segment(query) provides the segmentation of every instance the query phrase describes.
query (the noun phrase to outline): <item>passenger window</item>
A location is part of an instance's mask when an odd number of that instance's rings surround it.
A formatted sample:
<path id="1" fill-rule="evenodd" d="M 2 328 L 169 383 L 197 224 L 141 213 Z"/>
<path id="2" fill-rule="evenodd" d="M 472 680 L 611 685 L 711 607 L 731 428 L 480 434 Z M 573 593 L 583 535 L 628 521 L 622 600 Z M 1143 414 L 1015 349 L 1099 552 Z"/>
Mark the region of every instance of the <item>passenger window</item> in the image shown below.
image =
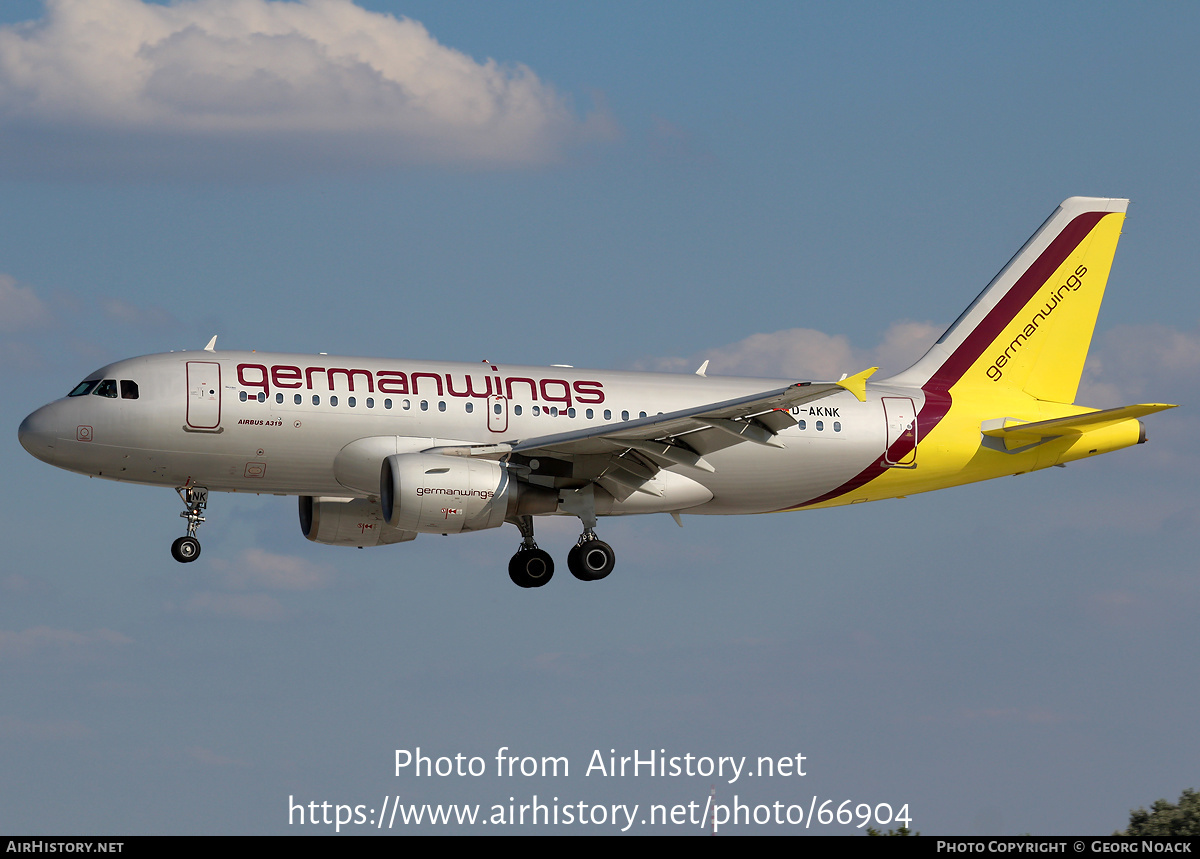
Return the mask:
<path id="1" fill-rule="evenodd" d="M 136 382 L 129 380 L 121 380 L 120 385 L 122 399 L 139 399 L 139 390 Z"/>
<path id="2" fill-rule="evenodd" d="M 611 410 L 607 409 L 604 412 L 604 418 L 606 421 L 612 419 L 612 414 Z"/>
<path id="3" fill-rule="evenodd" d="M 640 413 L 639 411 L 639 418 L 645 418 L 647 417 L 647 413 L 645 411 L 641 411 Z"/>
<path id="4" fill-rule="evenodd" d="M 823 431 L 824 427 L 823 421 L 819 420 L 815 422 L 815 427 L 817 431 Z"/>
<path id="5" fill-rule="evenodd" d="M 275 399 L 277 404 L 282 404 L 284 401 L 284 395 L 281 393 L 277 393 Z"/>
<path id="6" fill-rule="evenodd" d="M 315 407 L 320 404 L 320 395 L 312 395 L 312 403 Z"/>
<path id="7" fill-rule="evenodd" d="M 370 397 L 366 399 L 366 408 L 370 409 L 374 408 L 374 399 Z"/>
<path id="8" fill-rule="evenodd" d="M 533 416 L 540 416 L 540 408 L 537 404 L 532 407 L 532 412 Z"/>
<path id="9" fill-rule="evenodd" d="M 465 409 L 467 413 L 473 413 L 473 403 L 469 401 L 465 405 Z"/>
<path id="10" fill-rule="evenodd" d="M 339 401 L 337 395 L 331 395 L 329 399 L 330 405 L 336 407 Z"/>
<path id="11" fill-rule="evenodd" d="M 840 421 L 835 421 L 833 424 L 833 428 L 834 432 L 841 432 L 841 426 Z"/>
<path id="12" fill-rule="evenodd" d="M 261 403 L 265 402 L 266 398 L 265 392 L 259 392 L 257 395 L 257 402 Z"/>
<path id="13" fill-rule="evenodd" d="M 347 403 L 350 408 L 356 407 L 356 397 L 348 397 Z"/>
<path id="14" fill-rule="evenodd" d="M 302 404 L 302 395 L 296 394 L 294 397 L 294 404 L 298 405 Z"/>
<path id="15" fill-rule="evenodd" d="M 239 395 L 240 402 L 248 402 L 248 395 L 246 391 L 241 391 Z"/>
<path id="16" fill-rule="evenodd" d="M 572 407 L 567 409 L 567 413 L 568 417 L 572 418 L 576 417 L 576 409 Z"/>
<path id="17" fill-rule="evenodd" d="M 515 415 L 519 417 L 522 413 L 522 405 L 514 405 L 513 410 Z"/>
<path id="18" fill-rule="evenodd" d="M 106 379 L 100 383 L 93 393 L 98 396 L 102 396 L 110 398 L 117 398 L 117 385 L 116 380 Z"/>
<path id="19" fill-rule="evenodd" d="M 438 409 L 441 413 L 446 411 L 446 405 L 445 401 L 439 401 L 438 405 Z"/>
<path id="20" fill-rule="evenodd" d="M 422 400 L 420 403 L 420 408 L 423 412 L 428 410 L 428 401 Z"/>
<path id="21" fill-rule="evenodd" d="M 384 408 L 388 410 L 392 409 L 392 400 L 388 397 L 384 402 Z"/>
<path id="22" fill-rule="evenodd" d="M 594 410 L 590 408 L 586 410 L 586 418 L 590 420 L 594 418 Z"/>
<path id="23" fill-rule="evenodd" d="M 100 382 L 100 380 L 91 380 L 89 381 L 83 381 L 68 394 L 68 397 L 76 397 L 86 395 L 92 392 Z"/>
<path id="24" fill-rule="evenodd" d="M 621 415 L 621 421 L 629 421 L 629 412 L 626 410 L 622 410 Z"/>
<path id="25" fill-rule="evenodd" d="M 798 426 L 800 430 L 806 430 L 807 426 L 806 420 L 802 419 L 798 421 Z"/>
<path id="26" fill-rule="evenodd" d="M 550 408 L 550 412 L 551 416 L 558 416 L 559 412 L 558 407 L 555 406 Z"/>

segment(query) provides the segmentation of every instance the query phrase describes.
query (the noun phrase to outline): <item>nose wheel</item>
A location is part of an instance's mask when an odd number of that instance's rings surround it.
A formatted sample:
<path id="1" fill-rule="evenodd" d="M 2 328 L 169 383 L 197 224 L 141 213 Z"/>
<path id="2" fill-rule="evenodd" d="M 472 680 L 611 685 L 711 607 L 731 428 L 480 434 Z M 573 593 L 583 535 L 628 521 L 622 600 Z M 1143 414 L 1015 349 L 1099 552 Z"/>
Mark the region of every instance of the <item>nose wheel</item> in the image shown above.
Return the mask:
<path id="1" fill-rule="evenodd" d="M 171 550 L 172 555 L 175 560 L 181 563 L 187 563 L 195 560 L 199 555 L 201 551 L 201 547 L 199 541 L 195 537 L 189 536 L 185 536 L 177 539 L 172 543 Z"/>
<path id="2" fill-rule="evenodd" d="M 185 506 L 185 511 L 180 513 L 180 517 L 187 519 L 187 535 L 172 542 L 171 553 L 174 559 L 181 563 L 190 563 L 200 556 L 201 545 L 195 535 L 198 526 L 205 521 L 204 512 L 206 508 L 208 492 L 207 488 L 191 485 L 175 488 Z"/>

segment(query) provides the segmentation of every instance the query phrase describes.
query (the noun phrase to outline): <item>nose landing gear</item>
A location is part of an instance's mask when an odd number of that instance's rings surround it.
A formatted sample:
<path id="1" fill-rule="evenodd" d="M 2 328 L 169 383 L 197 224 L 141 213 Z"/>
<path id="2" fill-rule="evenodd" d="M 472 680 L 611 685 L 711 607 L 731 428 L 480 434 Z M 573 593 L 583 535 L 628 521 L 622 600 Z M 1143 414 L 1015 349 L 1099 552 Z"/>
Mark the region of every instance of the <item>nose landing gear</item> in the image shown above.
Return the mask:
<path id="1" fill-rule="evenodd" d="M 177 539 L 172 543 L 171 552 L 174 559 L 181 563 L 190 563 L 200 556 L 201 547 L 195 533 L 199 525 L 205 521 L 203 513 L 206 508 L 208 492 L 207 488 L 193 485 L 175 488 L 186 508 L 179 516 L 187 520 L 187 535 Z"/>

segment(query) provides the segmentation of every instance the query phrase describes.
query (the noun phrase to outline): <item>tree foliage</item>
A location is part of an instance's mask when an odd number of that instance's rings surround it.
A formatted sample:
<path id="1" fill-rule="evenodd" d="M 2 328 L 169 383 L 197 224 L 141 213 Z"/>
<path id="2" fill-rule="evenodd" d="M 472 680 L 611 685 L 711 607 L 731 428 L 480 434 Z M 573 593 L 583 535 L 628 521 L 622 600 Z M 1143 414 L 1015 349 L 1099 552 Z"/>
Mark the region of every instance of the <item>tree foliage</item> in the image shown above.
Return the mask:
<path id="1" fill-rule="evenodd" d="M 888 829 L 886 836 L 910 836 L 915 835 L 920 836 L 919 832 L 914 833 L 911 829 L 902 826 L 897 830 Z M 869 836 L 883 836 L 886 834 L 872 827 L 868 827 L 865 833 Z"/>
<path id="2" fill-rule="evenodd" d="M 1200 794 L 1192 789 L 1184 789 L 1177 805 L 1173 804 L 1164 799 L 1160 799 L 1153 803 L 1149 811 L 1144 808 L 1139 808 L 1131 811 L 1129 826 L 1123 834 L 1131 836 L 1200 836 Z"/>

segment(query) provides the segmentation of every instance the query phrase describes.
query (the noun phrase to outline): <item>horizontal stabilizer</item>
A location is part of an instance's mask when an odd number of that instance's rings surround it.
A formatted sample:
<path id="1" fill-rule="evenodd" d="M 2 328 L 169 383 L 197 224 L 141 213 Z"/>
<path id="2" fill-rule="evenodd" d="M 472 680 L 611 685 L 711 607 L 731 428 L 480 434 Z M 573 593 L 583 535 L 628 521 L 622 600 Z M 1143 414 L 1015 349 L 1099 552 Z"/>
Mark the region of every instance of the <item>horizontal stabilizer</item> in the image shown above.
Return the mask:
<path id="1" fill-rule="evenodd" d="M 1035 422 L 1017 422 L 1009 418 L 985 421 L 980 429 L 985 436 L 1021 442 L 1035 442 L 1044 438 L 1068 435 L 1077 435 L 1111 425 L 1175 407 L 1169 404 L 1139 404 Z"/>

